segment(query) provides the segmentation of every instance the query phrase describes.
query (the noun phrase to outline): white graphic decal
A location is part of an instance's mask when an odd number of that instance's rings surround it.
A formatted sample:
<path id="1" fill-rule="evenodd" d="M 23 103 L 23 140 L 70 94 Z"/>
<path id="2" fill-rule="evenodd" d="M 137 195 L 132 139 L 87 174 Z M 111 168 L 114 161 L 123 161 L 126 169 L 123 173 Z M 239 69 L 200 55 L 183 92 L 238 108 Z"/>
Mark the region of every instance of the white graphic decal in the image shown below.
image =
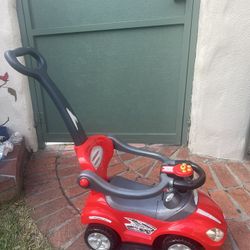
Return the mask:
<path id="1" fill-rule="evenodd" d="M 173 173 L 173 166 L 163 166 L 162 168 L 162 172 L 165 172 L 170 173 L 168 172 Z"/>
<path id="2" fill-rule="evenodd" d="M 67 107 L 66 110 L 67 111 L 69 115 L 77 130 L 78 130 L 78 124 L 77 126 L 78 120 L 77 118 Z"/>
<path id="3" fill-rule="evenodd" d="M 98 168 L 100 166 L 103 156 L 103 151 L 102 147 L 98 146 L 94 146 L 96 147 L 93 147 L 91 152 L 90 157 L 91 162 L 95 168 Z"/>
<path id="4" fill-rule="evenodd" d="M 89 216 L 89 219 L 94 220 L 101 220 L 106 222 L 111 223 L 112 221 L 106 218 L 98 216 Z"/>
<path id="5" fill-rule="evenodd" d="M 213 220 L 218 223 L 221 224 L 221 221 L 217 219 L 217 218 L 205 211 L 201 209 L 197 209 L 197 211 L 196 212 L 212 220 Z"/>
<path id="6" fill-rule="evenodd" d="M 125 223 L 126 228 L 131 231 L 134 231 L 142 233 L 149 235 L 150 235 L 155 231 L 156 231 L 157 228 L 156 228 L 149 224 L 145 223 L 145 222 L 130 218 L 125 217 L 125 219 L 129 221 L 131 223 Z"/>

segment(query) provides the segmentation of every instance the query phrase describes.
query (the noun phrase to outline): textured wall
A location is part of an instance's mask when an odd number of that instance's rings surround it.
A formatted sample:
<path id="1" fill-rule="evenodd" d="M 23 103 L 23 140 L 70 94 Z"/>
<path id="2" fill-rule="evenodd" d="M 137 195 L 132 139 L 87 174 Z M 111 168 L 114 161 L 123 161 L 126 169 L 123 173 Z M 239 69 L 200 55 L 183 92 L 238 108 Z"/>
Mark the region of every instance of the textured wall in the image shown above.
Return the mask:
<path id="1" fill-rule="evenodd" d="M 0 42 L 0 76 L 7 72 L 9 73 L 9 81 L 8 86 L 16 90 L 17 95 L 17 99 L 16 103 L 13 96 L 9 94 L 6 88 L 0 88 L 0 124 L 4 122 L 8 116 L 10 119 L 8 125 L 12 130 L 21 132 L 25 137 L 26 144 L 28 148 L 35 150 L 37 149 L 37 142 L 36 133 L 34 127 L 33 114 L 27 78 L 13 70 L 7 63 L 4 58 L 3 54 L 5 50 L 15 48 L 21 46 L 20 33 L 17 18 L 15 0 L 1 0 L 1 11 L 0 34 L 1 35 Z"/>
<path id="2" fill-rule="evenodd" d="M 230 159 L 242 159 L 245 151 L 248 132 L 248 127 L 250 119 L 250 5 L 248 0 L 230 1 L 226 0 L 214 1 L 209 1 L 201 0 L 198 40 L 193 87 L 191 118 L 191 127 L 189 139 L 189 148 L 195 153 Z"/>

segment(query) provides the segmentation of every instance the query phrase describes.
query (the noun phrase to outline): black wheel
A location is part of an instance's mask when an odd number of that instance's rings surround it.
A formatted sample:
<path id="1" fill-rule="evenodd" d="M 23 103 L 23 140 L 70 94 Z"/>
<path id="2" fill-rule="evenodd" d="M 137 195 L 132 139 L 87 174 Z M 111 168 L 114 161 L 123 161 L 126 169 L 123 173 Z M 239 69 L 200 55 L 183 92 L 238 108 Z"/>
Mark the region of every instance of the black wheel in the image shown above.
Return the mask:
<path id="1" fill-rule="evenodd" d="M 204 248 L 198 243 L 190 239 L 183 237 L 171 235 L 166 235 L 162 242 L 162 250 L 204 250 Z"/>
<path id="2" fill-rule="evenodd" d="M 84 238 L 87 245 L 93 250 L 117 250 L 120 243 L 120 239 L 116 232 L 109 228 L 99 224 L 89 224 L 85 232 Z"/>

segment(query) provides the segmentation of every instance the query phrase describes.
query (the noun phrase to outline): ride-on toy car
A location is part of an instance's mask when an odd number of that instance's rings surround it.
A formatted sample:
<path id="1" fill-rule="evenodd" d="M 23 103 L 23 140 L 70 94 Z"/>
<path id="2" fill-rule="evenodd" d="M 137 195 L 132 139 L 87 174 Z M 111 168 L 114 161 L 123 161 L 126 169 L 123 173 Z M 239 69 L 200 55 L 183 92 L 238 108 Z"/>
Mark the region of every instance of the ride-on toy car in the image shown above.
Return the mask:
<path id="1" fill-rule="evenodd" d="M 84 188 L 89 188 L 91 191 L 81 215 L 81 222 L 88 225 L 85 234 L 85 240 L 90 249 L 101 250 L 130 249 L 137 250 L 141 249 L 174 250 L 220 249 L 226 237 L 227 226 L 222 213 L 218 206 L 207 196 L 196 189 L 205 183 L 205 174 L 202 168 L 193 162 L 172 160 L 162 155 L 130 146 L 122 143 L 117 139 L 111 136 L 95 135 L 87 137 L 76 115 L 65 98 L 48 75 L 46 61 L 37 51 L 31 48 L 19 48 L 5 52 L 5 58 L 12 67 L 21 73 L 35 78 L 46 90 L 58 109 L 75 144 L 75 150 L 82 171 L 78 179 L 79 185 Z M 124 178 L 120 176 L 116 176 L 109 180 L 107 176 L 107 168 L 115 150 L 121 151 L 155 159 L 162 162 L 159 184 L 150 187 Z M 36 61 L 37 65 L 33 68 L 26 67 L 18 61 L 16 57 L 31 55 Z"/>

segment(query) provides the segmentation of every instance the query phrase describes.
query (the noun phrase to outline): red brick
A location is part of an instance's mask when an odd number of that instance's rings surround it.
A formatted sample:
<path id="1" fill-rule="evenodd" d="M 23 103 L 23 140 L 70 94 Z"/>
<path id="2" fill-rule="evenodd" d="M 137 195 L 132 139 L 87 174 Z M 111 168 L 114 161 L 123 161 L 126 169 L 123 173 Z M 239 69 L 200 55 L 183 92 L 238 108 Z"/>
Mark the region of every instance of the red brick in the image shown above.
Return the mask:
<path id="1" fill-rule="evenodd" d="M 232 244 L 228 236 L 227 238 L 221 249 L 222 250 L 234 250 L 232 246 Z"/>
<path id="2" fill-rule="evenodd" d="M 228 223 L 229 227 L 234 239 L 236 242 L 240 250 L 249 250 L 250 248 L 250 241 L 247 239 L 250 239 L 250 232 L 246 225 L 246 223 L 242 222 L 233 221 L 229 221 Z"/>
<path id="3" fill-rule="evenodd" d="M 160 151 L 160 153 L 168 157 L 169 157 L 175 152 L 176 152 L 179 147 L 177 146 L 163 146 L 163 147 Z"/>
<path id="4" fill-rule="evenodd" d="M 29 182 L 27 183 L 26 181 L 24 189 L 26 194 L 29 195 L 34 193 L 38 193 L 46 191 L 49 189 L 55 188 L 59 188 L 59 184 L 57 179 L 54 179 L 39 185 L 36 183 L 30 182 L 29 180 L 25 180 Z"/>
<path id="5" fill-rule="evenodd" d="M 32 213 L 32 217 L 36 220 L 38 220 L 44 217 L 45 216 L 49 215 L 63 208 L 64 207 L 68 206 L 68 203 L 65 197 L 61 197 L 57 199 L 44 204 L 40 206 L 33 209 Z"/>
<path id="6" fill-rule="evenodd" d="M 66 168 L 58 168 L 58 174 L 60 177 L 60 178 L 62 177 L 69 176 L 73 174 L 80 174 L 81 171 L 79 167 L 75 166 L 71 165 L 73 166 L 70 166 Z"/>
<path id="7" fill-rule="evenodd" d="M 250 183 L 245 183 L 244 185 L 244 189 L 250 193 Z"/>
<path id="8" fill-rule="evenodd" d="M 250 161 L 245 161 L 247 162 L 244 162 L 245 167 L 249 170 L 250 170 Z"/>
<path id="9" fill-rule="evenodd" d="M 48 157 L 49 156 L 44 155 L 43 157 L 39 156 L 39 157 L 36 156 L 32 157 L 28 164 L 31 166 L 45 166 L 53 164 L 54 165 L 56 161 L 56 156 L 53 155 Z"/>
<path id="10" fill-rule="evenodd" d="M 29 173 L 25 175 L 26 179 L 27 179 L 32 182 L 40 181 L 44 181 L 58 178 L 56 177 L 56 173 L 55 169 L 47 169 L 47 171 L 42 173 Z"/>
<path id="11" fill-rule="evenodd" d="M 70 199 L 70 200 L 75 208 L 79 211 L 80 211 L 84 208 L 86 200 L 88 197 L 89 196 L 89 192 L 86 192 L 86 193 L 79 195 L 79 196 L 72 199 Z"/>
<path id="12" fill-rule="evenodd" d="M 60 210 L 53 214 L 38 221 L 37 224 L 39 228 L 44 234 L 48 235 L 48 233 L 52 231 L 53 228 L 57 227 L 66 221 L 73 218 L 75 215 L 75 214 L 72 210 L 73 208 L 66 207 L 61 210 Z"/>
<path id="13" fill-rule="evenodd" d="M 151 186 L 155 184 L 155 181 L 151 179 L 140 177 L 139 176 L 136 180 L 136 182 L 147 185 L 147 186 Z"/>
<path id="14" fill-rule="evenodd" d="M 74 174 L 72 175 L 60 178 L 60 182 L 61 186 L 65 189 L 69 187 L 74 186 L 77 182 L 78 174 Z"/>
<path id="15" fill-rule="evenodd" d="M 247 226 L 250 231 L 250 220 L 247 220 L 246 223 Z"/>
<path id="16" fill-rule="evenodd" d="M 29 177 L 25 178 L 24 182 L 26 183 L 24 184 L 31 185 L 38 185 L 51 182 L 56 181 L 58 180 L 56 176 L 56 175 L 51 174 L 53 175 L 41 175 Z"/>
<path id="17" fill-rule="evenodd" d="M 4 203 L 13 199 L 17 197 L 18 193 L 16 188 L 15 187 L 11 187 L 13 188 L 10 188 L 2 192 L 0 192 L 0 204 Z"/>
<path id="18" fill-rule="evenodd" d="M 45 174 L 51 171 L 55 171 L 55 164 L 50 164 L 52 165 L 42 166 L 43 167 L 32 166 L 31 165 L 25 169 L 25 174 L 26 176 L 39 175 Z"/>
<path id="19" fill-rule="evenodd" d="M 6 175 L 16 177 L 16 165 L 17 161 L 14 159 L 12 160 L 4 160 L 0 162 L 0 175 Z"/>
<path id="20" fill-rule="evenodd" d="M 4 191 L 10 188 L 15 187 L 16 184 L 14 178 L 10 177 L 8 177 L 0 176 L 0 192 Z"/>
<path id="21" fill-rule="evenodd" d="M 153 166 L 149 165 L 147 166 L 146 166 L 138 170 L 137 171 L 137 172 L 146 177 L 148 176 L 148 173 L 149 175 L 152 168 L 152 167 Z"/>
<path id="22" fill-rule="evenodd" d="M 122 153 L 124 154 L 119 154 L 120 159 L 123 161 L 125 161 L 133 159 L 137 157 L 137 155 L 126 153 Z"/>
<path id="23" fill-rule="evenodd" d="M 227 219 L 237 218 L 241 217 L 240 216 L 236 209 L 234 205 L 229 198 L 226 192 L 225 192 L 221 190 L 216 190 L 218 191 L 210 192 L 210 194 L 212 198 L 220 207 L 223 211 L 223 212 Z"/>
<path id="24" fill-rule="evenodd" d="M 69 188 L 65 190 L 64 191 L 66 195 L 68 198 L 72 198 L 77 196 L 88 191 L 86 190 L 88 189 L 84 189 L 78 185 L 76 185 L 74 186 Z"/>
<path id="25" fill-rule="evenodd" d="M 62 197 L 62 193 L 60 189 L 56 188 L 52 188 L 54 189 L 45 190 L 47 191 L 37 194 L 35 194 L 31 195 L 25 199 L 25 200 L 29 206 L 33 207 L 33 208 L 42 204 L 58 198 Z"/>
<path id="26" fill-rule="evenodd" d="M 127 168 L 124 164 L 120 163 L 121 164 L 117 164 L 113 166 L 108 168 L 108 177 L 110 178 L 119 174 L 127 170 Z"/>
<path id="27" fill-rule="evenodd" d="M 61 166 L 65 165 L 67 166 L 68 165 L 79 165 L 78 158 L 77 160 L 76 154 L 75 156 L 69 157 L 60 157 L 57 162 L 59 166 L 60 164 L 60 166 L 63 165 Z"/>
<path id="28" fill-rule="evenodd" d="M 156 181 L 157 182 L 159 181 L 161 168 L 161 164 L 159 161 L 153 168 L 148 177 L 148 178 Z"/>
<path id="29" fill-rule="evenodd" d="M 59 248 L 66 243 L 75 237 L 76 237 L 76 235 L 83 231 L 84 228 L 83 227 L 80 222 L 80 216 L 77 216 L 74 218 L 56 231 L 52 233 L 49 237 L 49 241 L 51 242 L 54 247 Z"/>
<path id="30" fill-rule="evenodd" d="M 67 250 L 89 250 L 89 249 L 85 243 L 84 240 L 84 235 L 82 234 L 72 245 L 67 248 Z"/>
<path id="31" fill-rule="evenodd" d="M 118 156 L 116 155 L 114 156 L 113 156 L 109 164 L 109 166 L 112 166 L 116 164 L 120 163 L 120 160 Z"/>
<path id="32" fill-rule="evenodd" d="M 154 159 L 143 157 L 139 157 L 134 160 L 130 162 L 129 163 L 128 165 L 131 169 L 136 170 L 137 170 L 143 167 L 148 165 L 152 165 L 155 161 Z"/>
<path id="33" fill-rule="evenodd" d="M 182 147 L 180 148 L 179 148 L 174 156 L 175 159 L 186 160 L 189 158 L 190 154 L 190 153 L 187 147 Z"/>
<path id="34" fill-rule="evenodd" d="M 39 151 L 35 153 L 32 155 L 32 159 L 37 159 L 48 158 L 52 158 L 52 157 L 56 158 L 57 156 L 57 151 L 51 150 L 50 151 L 46 150 L 39 150 Z"/>
<path id="35" fill-rule="evenodd" d="M 211 166 L 215 172 L 220 181 L 223 186 L 227 188 L 230 187 L 234 187 L 238 185 L 235 179 L 231 174 L 227 168 L 225 163 L 211 163 Z"/>
<path id="36" fill-rule="evenodd" d="M 239 163 L 231 162 L 227 164 L 234 174 L 239 177 L 240 181 L 245 183 L 246 182 L 250 182 L 250 171 L 241 163 Z"/>
<path id="37" fill-rule="evenodd" d="M 139 175 L 132 171 L 127 171 L 123 173 L 122 176 L 127 179 L 135 181 L 137 178 L 138 176 L 139 178 Z"/>
<path id="38" fill-rule="evenodd" d="M 235 188 L 237 189 L 233 189 L 229 190 L 230 195 L 232 196 L 234 200 L 238 202 L 240 206 L 244 209 L 247 214 L 250 215 L 250 195 L 242 188 Z"/>

